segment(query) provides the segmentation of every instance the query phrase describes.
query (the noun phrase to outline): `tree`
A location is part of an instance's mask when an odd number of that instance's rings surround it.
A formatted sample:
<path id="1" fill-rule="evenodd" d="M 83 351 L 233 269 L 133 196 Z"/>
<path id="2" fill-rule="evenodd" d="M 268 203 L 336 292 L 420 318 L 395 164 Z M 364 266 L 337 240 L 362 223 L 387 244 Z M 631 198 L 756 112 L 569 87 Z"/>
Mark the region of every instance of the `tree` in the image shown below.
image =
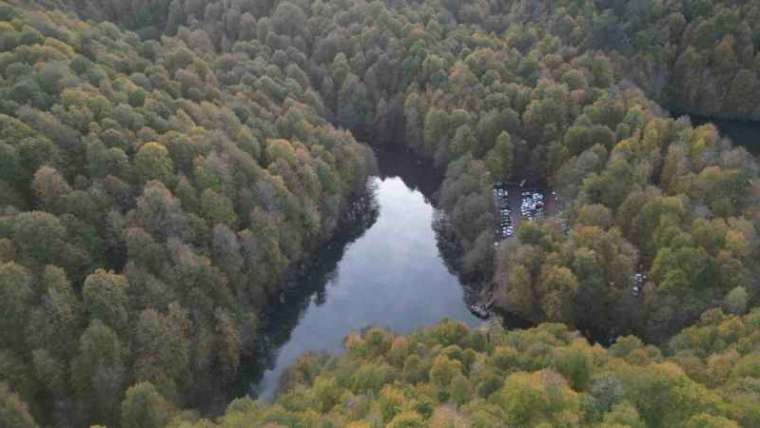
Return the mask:
<path id="1" fill-rule="evenodd" d="M 457 128 L 449 146 L 449 153 L 451 154 L 451 158 L 454 159 L 467 154 L 475 148 L 477 144 L 477 140 L 475 134 L 469 126 L 465 124 Z"/>
<path id="2" fill-rule="evenodd" d="M 544 312 L 549 319 L 562 322 L 572 323 L 574 320 L 573 302 L 578 286 L 578 282 L 575 276 L 570 269 L 563 267 L 545 267 L 541 275 L 541 278 L 539 283 L 542 289 L 542 302 L 541 306 Z"/>
<path id="3" fill-rule="evenodd" d="M 21 175 L 23 182 L 28 183 L 32 178 L 34 173 L 41 167 L 46 164 L 54 164 L 58 159 L 59 155 L 58 150 L 54 143 L 47 138 L 41 137 L 35 138 L 26 138 L 20 141 L 17 146 L 18 150 L 19 161 L 21 168 Z"/>
<path id="4" fill-rule="evenodd" d="M 239 330 L 233 318 L 225 310 L 217 310 L 215 315 L 216 321 L 216 334 L 217 342 L 216 346 L 217 360 L 219 366 L 224 376 L 230 379 L 234 377 L 238 370 L 240 362 L 241 339 Z"/>
<path id="5" fill-rule="evenodd" d="M 506 298 L 509 303 L 509 309 L 525 319 L 532 319 L 536 310 L 537 304 L 533 287 L 533 280 L 529 271 L 525 267 L 515 263 L 516 259 L 509 258 L 502 263 L 511 265 L 501 288 L 506 290 Z"/>
<path id="6" fill-rule="evenodd" d="M 430 372 L 430 379 L 437 385 L 441 387 L 448 387 L 451 382 L 457 375 L 461 373 L 461 364 L 459 361 L 450 359 L 444 355 L 438 355 L 433 362 Z"/>
<path id="7" fill-rule="evenodd" d="M 135 379 L 142 381 L 148 381 L 157 386 L 164 396 L 171 397 L 178 397 L 178 387 L 184 384 L 184 379 L 188 374 L 190 359 L 190 323 L 187 312 L 176 303 L 172 303 L 169 307 L 169 314 L 163 315 L 152 309 L 146 309 L 141 312 L 135 328 L 134 339 L 135 343 L 134 356 L 135 354 L 134 373 Z"/>
<path id="8" fill-rule="evenodd" d="M 740 426 L 736 422 L 721 416 L 716 416 L 703 413 L 694 416 L 688 420 L 685 426 L 688 428 L 739 428 Z"/>
<path id="9" fill-rule="evenodd" d="M 319 403 L 318 408 L 323 412 L 328 412 L 339 402 L 341 390 L 334 379 L 330 379 L 323 377 L 318 377 L 314 382 L 314 394 L 315 400 Z"/>
<path id="10" fill-rule="evenodd" d="M 414 353 L 406 358 L 403 367 L 403 377 L 407 383 L 414 384 L 426 380 L 428 375 L 428 371 L 419 356 Z"/>
<path id="11" fill-rule="evenodd" d="M 132 213 L 137 224 L 142 226 L 154 237 L 162 241 L 172 237 L 184 237 L 188 230 L 188 221 L 179 201 L 160 181 L 149 181 L 145 187 L 143 193 L 137 200 L 137 207 Z"/>
<path id="12" fill-rule="evenodd" d="M 41 207 L 48 211 L 55 212 L 60 209 L 62 197 L 71 192 L 71 188 L 61 174 L 54 168 L 47 166 L 43 166 L 35 173 L 32 185 Z"/>
<path id="13" fill-rule="evenodd" d="M 0 319 L 0 344 L 8 348 L 20 349 L 23 341 L 23 332 L 32 308 L 34 296 L 31 285 L 32 279 L 30 273 L 23 267 L 13 262 L 8 262 L 0 265 L 0 311 L 3 315 Z"/>
<path id="14" fill-rule="evenodd" d="M 33 263 L 46 264 L 55 264 L 62 256 L 66 231 L 58 218 L 49 213 L 37 211 L 23 212 L 17 216 L 13 224 L 13 238 L 16 245 L 20 250 L 21 256 Z"/>
<path id="15" fill-rule="evenodd" d="M 140 178 L 142 183 L 146 183 L 152 180 L 157 180 L 169 185 L 173 180 L 174 167 L 168 151 L 163 145 L 155 142 L 150 142 L 141 146 L 135 157 L 134 163 L 136 171 Z"/>
<path id="16" fill-rule="evenodd" d="M 130 387 L 127 391 L 124 399 L 121 405 L 121 426 L 124 428 L 162 428 L 166 426 L 172 413 L 171 406 L 156 390 L 154 386 L 149 382 L 141 382 Z"/>
<path id="17" fill-rule="evenodd" d="M 213 225 L 220 225 L 234 226 L 237 221 L 237 217 L 232 202 L 225 196 L 217 193 L 210 189 L 206 189 L 201 195 L 201 208 L 206 219 Z"/>
<path id="18" fill-rule="evenodd" d="M 447 112 L 439 110 L 435 108 L 431 108 L 427 113 L 424 119 L 423 138 L 424 143 L 427 153 L 434 153 L 437 147 L 448 138 L 449 126 L 449 116 Z"/>
<path id="19" fill-rule="evenodd" d="M 740 114 L 749 115 L 754 113 L 757 107 L 755 101 L 760 93 L 760 83 L 755 70 L 740 69 L 736 74 L 728 89 L 728 91 L 724 99 L 724 108 L 730 111 L 734 111 Z"/>
<path id="20" fill-rule="evenodd" d="M 302 9 L 296 5 L 287 1 L 279 3 L 272 16 L 272 24 L 275 31 L 280 34 L 292 36 L 296 36 L 303 33 L 307 27 L 306 22 L 307 18 L 306 15 Z"/>
<path id="21" fill-rule="evenodd" d="M 79 347 L 79 353 L 72 363 L 71 382 L 82 404 L 92 407 L 92 413 L 88 415 L 90 418 L 108 422 L 114 421 L 117 414 L 118 397 L 120 396 L 126 378 L 125 357 L 125 349 L 115 332 L 97 319 L 92 321 L 80 338 Z"/>
<path id="22" fill-rule="evenodd" d="M 558 350 L 555 360 L 556 370 L 568 380 L 572 388 L 577 391 L 581 391 L 585 390 L 591 380 L 592 364 L 589 357 L 582 349 L 572 349 Z"/>
<path id="23" fill-rule="evenodd" d="M 65 396 L 67 389 L 66 368 L 65 361 L 57 358 L 44 349 L 38 349 L 32 352 L 32 361 L 36 376 L 42 382 L 49 392 L 59 399 Z"/>
<path id="24" fill-rule="evenodd" d="M 39 280 L 42 293 L 40 304 L 31 313 L 29 322 L 26 328 L 26 342 L 32 348 L 43 348 L 55 356 L 67 359 L 73 355 L 76 349 L 76 344 L 81 332 L 83 316 L 82 305 L 75 292 L 63 269 L 53 266 L 46 266 Z"/>
<path id="25" fill-rule="evenodd" d="M 740 315 L 746 313 L 749 297 L 748 293 L 744 287 L 738 286 L 733 289 L 726 295 L 724 303 L 728 311 L 735 314 Z"/>
<path id="26" fill-rule="evenodd" d="M 554 423 L 569 424 L 574 420 L 578 423 L 580 404 L 579 396 L 569 388 L 563 378 L 558 374 L 549 370 L 543 370 L 532 373 L 519 372 L 509 375 L 503 387 L 495 400 L 504 411 L 507 423 L 522 426 L 536 426 L 542 423 L 554 425 Z"/>
<path id="27" fill-rule="evenodd" d="M 581 207 L 578 213 L 577 223 L 592 226 L 596 226 L 603 229 L 609 228 L 612 224 L 612 213 L 606 206 L 599 204 L 593 204 L 591 205 L 585 205 Z"/>
<path id="28" fill-rule="evenodd" d="M 241 254 L 241 247 L 236 234 L 230 228 L 223 224 L 217 224 L 214 228 L 212 234 L 212 247 L 213 257 L 218 266 L 224 271 L 232 275 L 239 273 L 244 266 L 244 260 Z"/>
<path id="29" fill-rule="evenodd" d="M 123 332 L 127 329 L 129 303 L 127 291 L 129 284 L 124 276 L 100 269 L 85 278 L 82 293 L 86 309 L 91 319 L 99 320 L 116 331 Z"/>
<path id="30" fill-rule="evenodd" d="M 647 425 L 642 421 L 636 408 L 627 402 L 623 402 L 614 405 L 609 413 L 605 414 L 602 427 L 607 427 L 624 426 L 634 428 L 645 428 Z"/>
<path id="31" fill-rule="evenodd" d="M 366 124 L 370 123 L 373 108 L 366 85 L 353 74 L 349 74 L 344 80 L 338 93 L 338 98 L 337 117 L 340 125 L 352 130 L 361 130 Z"/>
<path id="32" fill-rule="evenodd" d="M 465 376 L 461 375 L 457 375 L 451 382 L 451 399 L 459 405 L 463 405 L 471 401 L 473 394 L 473 388 L 471 383 Z"/>
<path id="33" fill-rule="evenodd" d="M 116 147 L 107 148 L 103 142 L 98 139 L 93 139 L 87 143 L 87 147 L 86 151 L 88 172 L 93 177 L 104 177 L 108 176 L 119 177 L 124 177 L 129 175 L 131 171 L 128 158 L 123 149 Z"/>
<path id="34" fill-rule="evenodd" d="M 7 428 L 35 428 L 39 427 L 30 413 L 28 406 L 15 393 L 11 391 L 5 383 L 0 382 L 0 426 Z"/>
<path id="35" fill-rule="evenodd" d="M 421 415 L 414 411 L 406 411 L 400 413 L 393 418 L 387 425 L 388 428 L 420 428 L 424 426 L 424 419 Z"/>
<path id="36" fill-rule="evenodd" d="M 496 139 L 495 145 L 487 154 L 485 158 L 485 162 L 490 173 L 494 181 L 507 181 L 511 178 L 513 171 L 514 147 L 512 143 L 510 135 L 506 131 L 502 131 Z"/>

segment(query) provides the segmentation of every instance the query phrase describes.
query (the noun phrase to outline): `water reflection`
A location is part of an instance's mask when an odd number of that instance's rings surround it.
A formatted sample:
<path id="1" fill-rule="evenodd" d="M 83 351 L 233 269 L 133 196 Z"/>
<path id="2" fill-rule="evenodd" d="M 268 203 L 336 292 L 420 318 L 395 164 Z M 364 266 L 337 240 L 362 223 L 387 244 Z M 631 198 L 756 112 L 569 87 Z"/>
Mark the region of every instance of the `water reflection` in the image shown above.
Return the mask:
<path id="1" fill-rule="evenodd" d="M 401 148 L 388 148 L 384 149 L 375 149 L 376 158 L 378 163 L 379 177 L 382 179 L 400 177 L 410 190 L 420 192 L 424 197 L 425 202 L 434 206 L 435 196 L 444 177 L 444 172 L 433 167 L 431 163 L 424 160 L 415 155 L 411 151 Z"/>
<path id="2" fill-rule="evenodd" d="M 417 164 L 411 156 L 395 153 L 381 153 L 378 157 L 382 175 L 371 180 L 375 206 L 369 203 L 369 215 L 353 226 L 356 231 L 323 250 L 306 275 L 297 279 L 297 285 L 284 293 L 282 301 L 272 306 L 265 317 L 258 363 L 248 369 L 251 376 L 247 378 L 253 394 L 265 399 L 272 399 L 282 372 L 304 353 L 310 351 L 341 352 L 343 339 L 348 333 L 374 325 L 383 326 L 402 333 L 449 318 L 459 319 L 474 327 L 482 322 L 469 312 L 464 302 L 464 290 L 456 276 L 451 273 L 440 256 L 435 232 L 432 227 L 435 211 L 430 201 L 441 178 L 423 164 Z"/>

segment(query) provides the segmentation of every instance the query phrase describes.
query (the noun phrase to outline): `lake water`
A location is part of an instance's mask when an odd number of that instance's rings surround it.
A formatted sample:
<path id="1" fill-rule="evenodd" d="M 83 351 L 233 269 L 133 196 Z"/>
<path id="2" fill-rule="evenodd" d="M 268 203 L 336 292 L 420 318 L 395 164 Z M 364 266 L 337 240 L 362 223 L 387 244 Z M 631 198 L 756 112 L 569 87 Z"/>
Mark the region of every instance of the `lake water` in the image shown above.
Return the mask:
<path id="1" fill-rule="evenodd" d="M 465 289 L 455 275 L 450 272 L 440 254 L 433 225 L 435 210 L 431 203 L 431 195 L 440 180 L 428 165 L 415 161 L 413 155 L 401 153 L 378 153 L 381 176 L 372 178 L 370 186 L 374 194 L 375 210 L 345 238 L 324 249 L 308 271 L 308 275 L 297 279 L 295 284 L 284 293 L 282 301 L 272 306 L 264 321 L 261 359 L 249 383 L 251 395 L 270 400 L 276 392 L 281 374 L 303 354 L 310 351 L 341 352 L 344 337 L 352 331 L 358 331 L 369 326 L 383 326 L 402 333 L 433 324 L 445 318 L 461 320 L 471 326 L 476 326 L 483 322 L 470 313 L 464 299 Z"/>
<path id="2" fill-rule="evenodd" d="M 366 200 L 363 215 L 346 225 L 333 242 L 323 248 L 302 275 L 292 278 L 280 301 L 270 305 L 262 320 L 262 331 L 255 361 L 245 363 L 241 371 L 240 393 L 247 392 L 253 396 L 268 400 L 275 396 L 282 373 L 306 352 L 341 352 L 343 340 L 347 334 L 372 326 L 383 326 L 402 333 L 433 324 L 445 318 L 460 320 L 473 327 L 483 323 L 471 314 L 465 302 L 465 287 L 450 270 L 441 255 L 439 248 L 445 241 L 437 235 L 433 226 L 436 210 L 432 204 L 432 197 L 442 180 L 441 174 L 408 152 L 400 151 L 381 151 L 377 153 L 380 175 L 371 179 L 372 197 Z M 717 120 L 716 124 L 722 133 L 755 154 L 760 154 L 760 124 Z M 698 125 L 712 120 L 692 115 L 692 123 Z M 524 322 L 507 318 L 507 323 L 523 327 Z"/>

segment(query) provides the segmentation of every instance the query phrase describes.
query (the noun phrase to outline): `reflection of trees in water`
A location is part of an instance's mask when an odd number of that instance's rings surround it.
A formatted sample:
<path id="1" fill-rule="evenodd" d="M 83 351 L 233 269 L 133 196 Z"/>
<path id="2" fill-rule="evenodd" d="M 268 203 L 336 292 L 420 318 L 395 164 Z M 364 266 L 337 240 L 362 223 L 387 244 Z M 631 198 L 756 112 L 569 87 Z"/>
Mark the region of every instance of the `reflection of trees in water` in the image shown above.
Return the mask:
<path id="1" fill-rule="evenodd" d="M 445 213 L 436 207 L 437 195 L 444 177 L 443 171 L 435 168 L 432 162 L 416 155 L 409 150 L 398 148 L 375 149 L 381 178 L 400 177 L 408 188 L 414 191 L 418 191 L 423 195 L 426 202 L 434 208 L 432 227 L 435 233 L 437 249 L 449 273 L 457 277 L 465 292 L 465 303 L 469 305 L 476 301 L 481 290 L 483 282 L 482 278 L 463 275 L 459 265 L 463 250 L 451 227 L 446 220 Z"/>
<path id="2" fill-rule="evenodd" d="M 464 291 L 465 303 L 469 305 L 482 302 L 482 298 L 486 297 L 484 293 L 488 292 L 491 284 L 485 277 L 481 276 L 464 275 L 459 265 L 463 253 L 463 249 L 444 213 L 436 208 L 433 221 L 433 227 L 436 237 L 436 243 L 441 257 L 450 273 L 456 276 Z M 494 309 L 506 328 L 528 328 L 534 326 L 532 322 L 525 320 L 514 314 Z"/>
<path id="3" fill-rule="evenodd" d="M 435 209 L 432 225 L 436 238 L 436 244 L 440 255 L 449 272 L 461 279 L 460 275 L 460 261 L 463 249 L 446 215 L 442 210 Z"/>
<path id="4" fill-rule="evenodd" d="M 446 221 L 446 217 L 442 210 L 436 208 L 437 195 L 444 177 L 444 172 L 436 168 L 430 161 L 420 157 L 406 149 L 392 147 L 375 150 L 381 178 L 401 177 L 406 186 L 414 191 L 419 191 L 424 197 L 426 202 L 435 208 L 432 225 L 436 238 L 436 244 L 440 255 L 449 273 L 457 277 L 464 290 L 465 296 L 465 305 L 474 303 L 479 299 L 485 283 L 483 275 L 463 275 L 460 263 L 463 249 L 450 224 Z"/>
<path id="5" fill-rule="evenodd" d="M 419 157 L 409 150 L 400 148 L 384 148 L 375 150 L 378 165 L 379 173 L 381 179 L 400 177 L 406 186 L 413 191 L 418 191 L 424 196 L 425 202 L 432 205 L 436 194 L 443 180 L 443 172 L 435 168 L 432 163 Z"/>
<path id="6" fill-rule="evenodd" d="M 238 386 L 233 393 L 238 396 L 249 394 L 251 385 L 258 383 L 266 370 L 274 368 L 279 349 L 288 342 L 292 333 L 310 304 L 323 305 L 326 300 L 326 285 L 337 279 L 337 267 L 349 245 L 358 239 L 377 221 L 379 209 L 375 195 L 375 185 L 368 184 L 366 192 L 355 199 L 351 207 L 342 217 L 339 224 L 339 233 L 318 251 L 315 256 L 294 270 L 286 277 L 283 289 L 278 299 L 270 303 L 261 316 L 260 334 L 257 339 L 256 354 L 241 363 Z"/>
<path id="7" fill-rule="evenodd" d="M 414 191 L 419 191 L 424 197 L 426 202 L 434 208 L 432 227 L 435 233 L 437 246 L 442 260 L 448 271 L 457 278 L 464 289 L 466 304 L 474 303 L 478 298 L 484 283 L 482 276 L 470 275 L 463 275 L 459 263 L 463 250 L 453 230 L 446 220 L 445 214 L 436 207 L 437 194 L 444 177 L 443 171 L 435 168 L 431 162 L 416 155 L 409 150 L 397 148 L 385 148 L 375 150 L 381 178 L 400 177 L 408 188 Z"/>
<path id="8" fill-rule="evenodd" d="M 257 340 L 256 355 L 242 361 L 238 386 L 234 393 L 240 396 L 250 392 L 251 385 L 258 384 L 266 370 L 274 368 L 280 348 L 289 341 L 292 333 L 301 320 L 310 304 L 323 305 L 327 298 L 327 285 L 336 280 L 338 274 L 337 267 L 349 245 L 363 235 L 377 220 L 379 213 L 378 201 L 375 197 L 376 182 L 370 181 L 365 193 L 356 198 L 352 206 L 341 218 L 338 235 L 322 248 L 316 256 L 293 271 L 286 279 L 282 294 L 266 308 L 261 319 L 260 334 Z M 380 179 L 400 177 L 410 190 L 419 191 L 434 209 L 432 225 L 440 257 L 450 273 L 457 277 L 464 290 L 464 304 L 471 304 L 480 300 L 487 282 L 483 276 L 463 275 L 459 265 L 463 250 L 444 213 L 435 207 L 436 195 L 443 178 L 442 173 L 434 168 L 431 163 L 421 159 L 404 149 L 382 149 L 376 151 Z M 526 325 L 507 318 L 505 323 L 511 327 Z"/>
<path id="9" fill-rule="evenodd" d="M 461 262 L 464 251 L 460 241 L 457 237 L 452 226 L 449 222 L 446 215 L 442 210 L 435 209 L 432 225 L 436 238 L 436 244 L 440 255 L 449 273 L 457 277 L 464 290 L 465 296 L 465 303 L 469 305 L 476 303 L 480 300 L 482 294 L 488 286 L 483 275 L 465 275 L 461 266 Z"/>

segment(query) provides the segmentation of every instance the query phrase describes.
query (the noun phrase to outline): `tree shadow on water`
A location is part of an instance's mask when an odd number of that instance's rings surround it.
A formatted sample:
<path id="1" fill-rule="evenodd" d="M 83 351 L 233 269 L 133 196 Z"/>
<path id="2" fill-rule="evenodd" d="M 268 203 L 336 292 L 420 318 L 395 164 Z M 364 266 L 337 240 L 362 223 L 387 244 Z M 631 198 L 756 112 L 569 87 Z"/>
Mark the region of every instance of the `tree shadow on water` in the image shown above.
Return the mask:
<path id="1" fill-rule="evenodd" d="M 379 210 L 372 185 L 368 184 L 366 191 L 353 200 L 350 208 L 341 218 L 338 228 L 339 232 L 312 257 L 293 270 L 284 280 L 280 295 L 267 306 L 261 316 L 255 355 L 242 359 L 237 384 L 232 392 L 234 396 L 239 397 L 250 394 L 253 386 L 260 382 L 266 370 L 274 368 L 280 348 L 289 341 L 292 333 L 311 304 L 321 305 L 327 300 L 326 286 L 336 279 L 338 265 L 350 245 L 357 240 L 377 221 Z"/>

